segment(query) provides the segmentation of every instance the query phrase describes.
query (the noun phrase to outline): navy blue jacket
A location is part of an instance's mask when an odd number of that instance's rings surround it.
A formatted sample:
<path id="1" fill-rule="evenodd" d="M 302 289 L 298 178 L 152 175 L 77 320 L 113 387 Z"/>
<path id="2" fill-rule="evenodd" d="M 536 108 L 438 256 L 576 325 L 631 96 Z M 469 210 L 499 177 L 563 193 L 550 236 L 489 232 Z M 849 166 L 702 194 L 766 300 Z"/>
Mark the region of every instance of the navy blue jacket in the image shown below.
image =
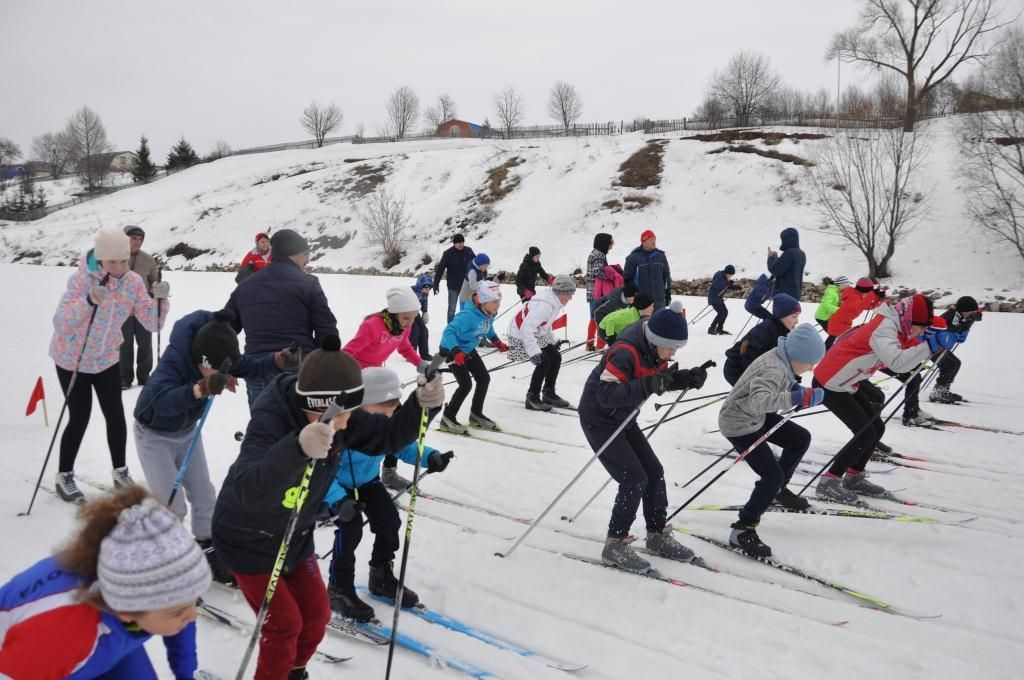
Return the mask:
<path id="1" fill-rule="evenodd" d="M 325 336 L 338 334 L 336 318 L 330 309 L 325 295 L 317 278 L 303 271 L 289 259 L 273 259 L 270 264 L 242 281 L 232 293 L 226 306 L 235 314 L 234 329 L 245 331 L 245 354 L 260 354 L 279 351 L 297 342 L 304 355 L 317 348 Z"/>
<path id="2" fill-rule="evenodd" d="M 729 290 L 741 290 L 740 286 L 727 280 L 724 270 L 715 273 L 710 284 L 707 299 L 709 304 L 711 304 L 723 301 L 724 293 Z"/>
<path id="3" fill-rule="evenodd" d="M 755 360 L 763 354 L 777 347 L 779 337 L 788 335 L 789 331 L 775 316 L 757 323 L 741 340 L 737 342 L 725 352 L 726 364 L 723 368 L 723 373 L 730 384 L 734 384 L 739 377 Z"/>
<path id="4" fill-rule="evenodd" d="M 470 247 L 466 246 L 460 251 L 453 246 L 445 250 L 435 270 L 433 278 L 435 291 L 440 284 L 441 277 L 447 272 L 447 279 L 448 291 L 460 291 L 470 263 L 476 255 Z"/>
<path id="5" fill-rule="evenodd" d="M 795 228 L 786 228 L 781 233 L 781 254 L 777 257 L 769 256 L 767 260 L 767 266 L 775 281 L 774 293 L 785 293 L 800 301 L 802 292 L 802 284 L 806 262 L 806 256 L 799 246 L 799 234 Z"/>
<path id="6" fill-rule="evenodd" d="M 671 302 L 671 281 L 668 261 L 664 251 L 656 248 L 649 252 L 645 251 L 642 246 L 637 246 L 626 258 L 623 272 L 625 280 L 631 280 L 636 285 L 639 292 L 647 292 L 656 302 L 663 301 L 666 306 Z"/>
<path id="7" fill-rule="evenodd" d="M 218 496 L 213 516 L 213 538 L 216 552 L 231 570 L 243 574 L 266 574 L 272 571 L 291 513 L 289 499 L 293 500 L 309 459 L 298 444 L 298 432 L 309 422 L 294 400 L 295 373 L 280 375 L 263 390 L 253 406 L 251 416 L 239 455 L 228 471 Z M 312 554 L 316 514 L 336 475 L 341 450 L 347 447 L 386 455 L 396 453 L 418 437 L 421 408 L 416 397 L 408 398 L 391 418 L 357 409 L 352 412 L 346 428 L 336 432 L 330 454 L 316 463 L 290 545 L 284 569 L 288 573 Z"/>
<path id="8" fill-rule="evenodd" d="M 753 314 L 755 310 L 762 307 L 767 300 L 773 293 L 772 284 L 767 275 L 763 274 L 757 278 L 753 287 L 745 300 L 744 307 L 746 311 Z"/>
<path id="9" fill-rule="evenodd" d="M 161 356 L 157 366 L 140 393 L 133 414 L 139 423 L 152 429 L 164 432 L 178 432 L 189 429 L 197 422 L 208 398 L 195 399 L 193 389 L 194 384 L 203 378 L 192 356 L 192 344 L 199 329 L 213 318 L 213 311 L 197 310 L 178 320 L 173 327 L 168 345 Z M 273 353 L 257 359 L 242 356 L 237 366 L 232 367 L 229 374 L 243 379 L 258 365 L 263 366 L 268 373 L 276 370 Z"/>
<path id="10" fill-rule="evenodd" d="M 646 319 L 629 326 L 618 335 L 616 341 L 604 354 L 601 360 L 588 377 L 579 404 L 579 414 L 582 426 L 603 429 L 618 426 L 648 395 L 639 379 L 663 369 L 667 364 L 658 358 L 656 349 L 652 347 L 645 337 Z"/>

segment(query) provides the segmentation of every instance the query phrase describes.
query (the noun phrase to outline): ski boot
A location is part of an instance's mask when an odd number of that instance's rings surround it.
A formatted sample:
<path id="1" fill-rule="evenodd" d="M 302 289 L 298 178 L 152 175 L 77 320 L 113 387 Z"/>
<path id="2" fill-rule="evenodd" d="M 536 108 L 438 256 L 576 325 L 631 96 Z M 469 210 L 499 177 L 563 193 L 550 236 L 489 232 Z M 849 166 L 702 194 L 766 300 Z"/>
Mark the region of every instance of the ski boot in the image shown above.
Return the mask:
<path id="1" fill-rule="evenodd" d="M 923 417 L 920 413 L 911 415 L 905 413 L 901 419 L 902 425 L 906 427 L 932 427 L 932 422 L 927 418 Z"/>
<path id="2" fill-rule="evenodd" d="M 500 428 L 497 423 L 484 415 L 485 414 L 471 412 L 469 419 L 469 426 L 481 429 L 495 431 L 500 431 Z"/>
<path id="3" fill-rule="evenodd" d="M 859 500 L 857 494 L 845 489 L 841 479 L 826 472 L 820 480 L 815 492 L 817 498 L 824 500 L 829 501 L 852 505 L 862 505 Z"/>
<path id="4" fill-rule="evenodd" d="M 876 497 L 884 497 L 888 495 L 887 490 L 880 486 L 872 483 L 867 480 L 867 474 L 862 471 L 857 471 L 850 469 L 845 474 L 842 481 L 842 487 L 846 490 L 861 495 Z"/>
<path id="5" fill-rule="evenodd" d="M 545 412 L 551 411 L 551 406 L 543 401 L 538 393 L 528 392 L 526 397 L 525 404 L 526 409 Z"/>
<path id="6" fill-rule="evenodd" d="M 766 558 L 771 557 L 772 553 L 771 548 L 762 542 L 756 531 L 756 525 L 751 526 L 737 522 L 731 525 L 732 530 L 729 540 L 730 545 L 738 548 L 746 554 L 755 558 Z"/>
<path id="7" fill-rule="evenodd" d="M 67 502 L 79 504 L 84 504 L 86 499 L 83 493 L 79 490 L 75 481 L 73 472 L 58 472 L 56 476 L 56 482 L 55 486 L 58 496 L 63 500 Z"/>
<path id="8" fill-rule="evenodd" d="M 601 558 L 603 563 L 629 572 L 644 574 L 651 570 L 651 564 L 636 554 L 630 546 L 628 537 L 620 537 L 608 536 L 602 552 Z"/>
<path id="9" fill-rule="evenodd" d="M 333 586 L 328 586 L 328 593 L 332 612 L 342 617 L 362 622 L 369 622 L 375 618 L 374 608 L 360 599 L 351 585 L 343 587 Z"/>
<path id="10" fill-rule="evenodd" d="M 381 480 L 385 487 L 394 491 L 404 491 L 412 485 L 411 481 L 403 477 L 398 473 L 396 468 L 384 466 L 381 470 Z"/>
<path id="11" fill-rule="evenodd" d="M 689 562 L 693 560 L 695 556 L 693 551 L 676 541 L 672 535 L 672 530 L 671 525 L 668 525 L 659 532 L 647 532 L 646 545 L 647 550 L 653 554 L 669 559 L 685 562 Z"/>
<path id="12" fill-rule="evenodd" d="M 779 505 L 793 511 L 805 511 L 810 509 L 810 503 L 804 498 L 794 493 L 784 484 L 780 490 L 776 495 L 774 501 Z"/>
<path id="13" fill-rule="evenodd" d="M 467 428 L 457 421 L 455 417 L 449 417 L 445 415 L 442 415 L 439 425 L 439 431 L 460 435 L 464 435 L 467 434 Z"/>
<path id="14" fill-rule="evenodd" d="M 130 485 L 136 484 L 129 473 L 127 466 L 112 469 L 112 479 L 116 490 Z"/>
<path id="15" fill-rule="evenodd" d="M 554 389 L 544 389 L 542 400 L 544 404 L 559 408 L 568 408 L 571 406 L 569 402 L 555 393 Z"/>
<path id="16" fill-rule="evenodd" d="M 931 394 L 928 395 L 928 401 L 937 404 L 954 404 L 959 401 L 963 401 L 963 397 L 948 390 L 950 389 L 944 385 L 936 385 Z"/>
<path id="17" fill-rule="evenodd" d="M 370 592 L 376 595 L 389 598 L 393 600 L 398 588 L 398 580 L 393 573 L 393 561 L 380 566 L 370 566 L 368 585 Z M 407 608 L 416 607 L 419 603 L 418 595 L 408 587 L 403 587 L 402 607 Z"/>

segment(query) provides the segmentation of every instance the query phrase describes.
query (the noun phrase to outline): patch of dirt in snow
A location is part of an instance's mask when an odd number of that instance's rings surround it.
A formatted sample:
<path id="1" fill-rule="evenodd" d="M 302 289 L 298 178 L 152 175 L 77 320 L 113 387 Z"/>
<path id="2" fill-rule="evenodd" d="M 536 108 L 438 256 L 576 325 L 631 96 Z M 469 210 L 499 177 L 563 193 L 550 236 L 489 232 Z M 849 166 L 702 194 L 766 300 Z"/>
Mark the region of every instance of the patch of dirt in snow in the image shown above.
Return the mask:
<path id="1" fill-rule="evenodd" d="M 665 146 L 669 144 L 669 140 L 661 139 L 654 139 L 647 142 L 645 146 L 634 153 L 625 161 L 619 167 L 620 178 L 612 185 L 638 189 L 642 189 L 654 186 L 660 186 L 663 169 L 663 158 Z"/>

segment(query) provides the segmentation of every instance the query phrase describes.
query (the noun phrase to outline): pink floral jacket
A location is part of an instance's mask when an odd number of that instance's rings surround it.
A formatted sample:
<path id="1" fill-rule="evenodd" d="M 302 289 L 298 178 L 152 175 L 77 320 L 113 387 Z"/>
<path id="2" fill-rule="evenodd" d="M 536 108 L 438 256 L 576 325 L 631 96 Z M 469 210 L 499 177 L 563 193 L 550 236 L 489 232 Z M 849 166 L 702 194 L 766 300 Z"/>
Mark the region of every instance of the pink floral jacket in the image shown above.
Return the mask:
<path id="1" fill-rule="evenodd" d="M 123 340 L 121 330 L 123 323 L 133 314 L 150 332 L 163 327 L 170 301 L 163 300 L 160 316 L 157 320 L 157 301 L 148 295 L 145 282 L 137 273 L 129 271 L 120 279 L 110 278 L 106 284 L 109 291 L 102 304 L 98 307 L 90 329 L 90 321 L 94 309 L 87 299 L 92 287 L 99 284 L 105 275 L 90 250 L 81 260 L 77 271 L 71 276 L 53 319 L 54 331 L 48 354 L 58 366 L 66 370 L 92 374 L 100 373 L 119 361 L 119 348 Z"/>

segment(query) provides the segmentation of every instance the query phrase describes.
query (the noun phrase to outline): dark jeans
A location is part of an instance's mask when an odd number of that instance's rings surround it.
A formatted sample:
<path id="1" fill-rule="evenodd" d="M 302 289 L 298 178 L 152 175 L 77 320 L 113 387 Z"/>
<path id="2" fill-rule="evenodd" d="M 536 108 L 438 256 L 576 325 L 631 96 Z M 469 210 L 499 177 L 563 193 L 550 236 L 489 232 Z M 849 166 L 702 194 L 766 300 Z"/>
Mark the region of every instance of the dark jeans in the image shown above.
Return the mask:
<path id="1" fill-rule="evenodd" d="M 761 443 L 746 456 L 745 461 L 760 478 L 755 484 L 750 497 L 739 513 L 739 522 L 745 525 L 754 527 L 760 520 L 761 516 L 770 505 L 782 487 L 790 479 L 811 443 L 811 435 L 806 429 L 788 420 L 765 441 Z M 742 453 L 782 419 L 778 414 L 771 413 L 766 415 L 765 423 L 758 431 L 738 437 L 727 437 L 728 441 L 733 444 L 737 452 Z M 773 444 L 782 448 L 781 456 L 777 460 L 768 443 Z"/>
<path id="2" fill-rule="evenodd" d="M 266 365 L 267 362 L 260 361 L 269 353 L 249 355 L 248 356 L 253 362 L 253 369 L 244 377 L 249 407 L 251 411 L 256 400 L 265 387 L 275 378 L 279 371 Z"/>
<path id="3" fill-rule="evenodd" d="M 120 348 L 120 376 L 123 385 L 130 386 L 137 376 L 139 386 L 143 385 L 149 378 L 153 365 L 152 333 L 148 330 L 133 316 L 129 316 L 122 327 L 123 342 Z M 138 342 L 138 351 L 136 356 L 134 345 Z"/>
<path id="4" fill-rule="evenodd" d="M 910 372 L 898 374 L 884 367 L 880 372 L 892 376 L 901 382 L 905 384 L 904 395 L 903 415 L 907 417 L 916 417 L 919 413 L 919 393 L 922 380 L 920 372 L 916 373 L 912 379 Z"/>
<path id="5" fill-rule="evenodd" d="M 607 472 L 619 485 L 608 528 L 608 535 L 621 538 L 628 535 L 642 501 L 647 532 L 659 532 L 665 527 L 667 511 L 667 492 L 662 465 L 635 420 L 606 448 L 600 459 Z M 614 432 L 614 426 L 600 427 L 584 424 L 583 431 L 595 453 Z"/>
<path id="6" fill-rule="evenodd" d="M 374 566 L 382 566 L 393 559 L 399 547 L 399 531 L 401 527 L 401 520 L 395 505 L 391 500 L 388 492 L 378 478 L 356 489 L 358 496 L 350 490 L 349 495 L 364 505 L 363 511 L 369 520 L 369 526 L 375 537 L 369 565 Z M 336 519 L 336 530 L 330 570 L 329 585 L 339 587 L 352 586 L 354 582 L 355 566 L 355 552 L 361 540 L 363 532 L 363 513 L 356 513 L 352 520 L 345 522 Z"/>
<path id="7" fill-rule="evenodd" d="M 458 382 L 458 386 L 444 411 L 445 418 L 456 419 L 459 411 L 475 380 L 477 384 L 473 396 L 471 407 L 471 413 L 481 414 L 489 386 L 490 378 L 488 371 L 478 353 L 474 350 L 466 355 L 466 362 L 464 366 L 450 365 L 451 372 Z"/>
<path id="8" fill-rule="evenodd" d="M 448 294 L 447 321 L 450 323 L 455 316 L 457 304 L 458 303 L 460 290 L 458 287 L 454 289 L 449 286 L 447 293 Z"/>
<path id="9" fill-rule="evenodd" d="M 884 399 L 882 391 L 867 380 L 860 382 L 857 390 L 853 393 L 831 391 L 826 389 L 823 403 L 855 436 L 839 451 L 830 469 L 831 474 L 840 476 L 849 468 L 859 471 L 863 471 L 877 443 L 881 440 L 885 429 L 880 414 Z M 813 380 L 813 387 L 821 387 L 817 380 Z"/>
<path id="10" fill-rule="evenodd" d="M 68 421 L 61 438 L 60 447 L 59 472 L 72 472 L 91 415 L 93 390 L 96 396 L 106 423 L 106 435 L 113 468 L 125 466 L 125 457 L 127 430 L 122 398 L 119 366 L 115 364 L 98 374 L 78 373 L 72 391 L 67 393 L 73 373 L 58 366 L 56 370 L 62 390 L 67 396 Z"/>
<path id="11" fill-rule="evenodd" d="M 546 391 L 554 392 L 562 360 L 562 356 L 555 345 L 549 345 L 540 350 L 544 361 L 535 367 L 531 380 L 529 389 L 530 393 L 539 393 L 542 388 Z"/>
<path id="12" fill-rule="evenodd" d="M 714 328 L 721 329 L 729 313 L 724 301 L 718 300 L 713 302 L 709 302 L 709 305 L 715 310 L 716 314 L 709 328 Z"/>
<path id="13" fill-rule="evenodd" d="M 939 376 L 936 381 L 936 385 L 939 387 L 949 388 L 957 375 L 960 369 L 962 363 L 958 357 L 951 352 L 947 351 L 939 361 L 938 366 Z"/>
<path id="14" fill-rule="evenodd" d="M 429 361 L 432 357 L 429 347 L 429 330 L 421 315 L 419 315 L 414 319 L 409 336 L 409 341 L 412 346 L 418 353 L 421 358 Z"/>

